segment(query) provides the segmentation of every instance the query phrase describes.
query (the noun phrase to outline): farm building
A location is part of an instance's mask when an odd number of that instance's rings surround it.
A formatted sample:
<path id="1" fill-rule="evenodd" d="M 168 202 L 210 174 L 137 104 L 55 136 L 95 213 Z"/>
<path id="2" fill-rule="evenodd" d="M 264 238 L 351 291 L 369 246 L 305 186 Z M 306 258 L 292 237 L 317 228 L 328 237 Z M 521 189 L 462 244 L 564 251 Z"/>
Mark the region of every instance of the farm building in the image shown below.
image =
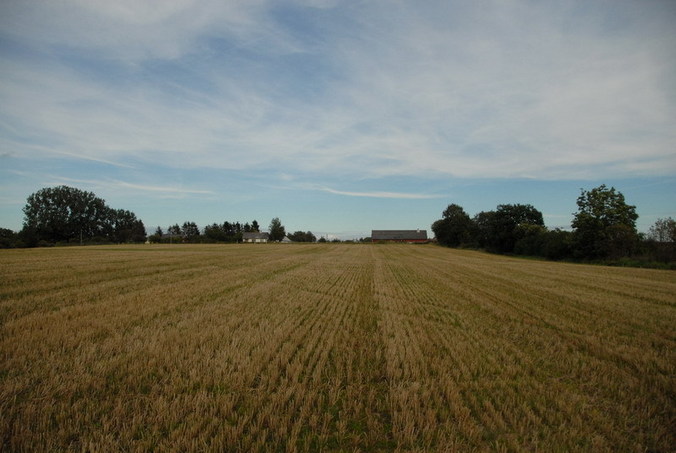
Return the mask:
<path id="1" fill-rule="evenodd" d="M 428 242 L 427 234 L 426 230 L 419 230 L 372 230 L 371 238 L 372 242 L 390 242 L 413 243 L 423 243 Z"/>
<path id="2" fill-rule="evenodd" d="M 244 232 L 242 238 L 244 243 L 267 243 L 269 240 L 269 233 L 253 232 Z"/>

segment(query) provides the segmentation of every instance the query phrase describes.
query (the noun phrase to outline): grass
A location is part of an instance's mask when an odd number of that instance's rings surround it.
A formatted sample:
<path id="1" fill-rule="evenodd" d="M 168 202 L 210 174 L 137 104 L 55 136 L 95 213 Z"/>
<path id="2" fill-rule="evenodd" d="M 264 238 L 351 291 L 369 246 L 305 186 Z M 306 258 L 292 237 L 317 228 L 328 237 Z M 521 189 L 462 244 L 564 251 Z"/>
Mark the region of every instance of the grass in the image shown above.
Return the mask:
<path id="1" fill-rule="evenodd" d="M 94 247 L 0 251 L 0 449 L 10 451 L 440 451 L 673 451 L 676 439 L 676 276 L 673 272 L 532 261 L 431 246 L 261 245 Z"/>

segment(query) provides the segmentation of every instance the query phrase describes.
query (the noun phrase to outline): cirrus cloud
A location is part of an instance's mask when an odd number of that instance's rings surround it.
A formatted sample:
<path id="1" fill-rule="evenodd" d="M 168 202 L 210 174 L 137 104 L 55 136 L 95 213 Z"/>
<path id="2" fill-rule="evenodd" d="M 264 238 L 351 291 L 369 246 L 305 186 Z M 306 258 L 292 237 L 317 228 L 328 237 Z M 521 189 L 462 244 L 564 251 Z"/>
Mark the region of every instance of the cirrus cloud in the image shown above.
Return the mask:
<path id="1" fill-rule="evenodd" d="M 408 2 L 402 1 L 336 2 L 332 0 L 151 0 L 30 2 L 7 0 L 0 3 L 0 153 L 4 167 L 2 191 L 15 201 L 35 190 L 40 175 L 54 175 L 56 181 L 98 181 L 101 190 L 150 197 L 182 197 L 216 199 L 225 191 L 235 200 L 264 201 L 275 196 L 276 175 L 285 175 L 282 184 L 334 200 L 341 208 L 351 203 L 360 207 L 371 198 L 384 198 L 382 206 L 397 202 L 432 206 L 439 193 L 455 193 L 452 183 L 499 180 L 568 181 L 661 177 L 669 185 L 676 174 L 676 134 L 672 124 L 676 109 L 673 87 L 676 79 L 676 8 L 672 2 L 618 0 L 613 2 L 496 0 Z M 551 215 L 567 215 L 571 207 L 561 207 Z M 652 212 L 670 216 L 668 208 L 654 208 Z M 175 181 L 185 174 L 185 187 Z M 651 199 L 662 199 L 663 189 Z"/>

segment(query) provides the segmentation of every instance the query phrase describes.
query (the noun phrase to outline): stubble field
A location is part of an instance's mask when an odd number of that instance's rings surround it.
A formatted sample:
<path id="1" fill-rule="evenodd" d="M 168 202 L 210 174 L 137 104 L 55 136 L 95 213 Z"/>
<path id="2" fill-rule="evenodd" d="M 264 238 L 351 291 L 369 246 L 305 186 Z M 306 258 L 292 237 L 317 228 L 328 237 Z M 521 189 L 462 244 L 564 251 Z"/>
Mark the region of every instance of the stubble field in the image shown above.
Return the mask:
<path id="1" fill-rule="evenodd" d="M 676 442 L 676 272 L 612 268 L 521 260 L 431 246 L 321 245 L 261 245 L 96 247 L 0 251 L 0 450 L 13 451 L 539 451 L 673 451 Z"/>

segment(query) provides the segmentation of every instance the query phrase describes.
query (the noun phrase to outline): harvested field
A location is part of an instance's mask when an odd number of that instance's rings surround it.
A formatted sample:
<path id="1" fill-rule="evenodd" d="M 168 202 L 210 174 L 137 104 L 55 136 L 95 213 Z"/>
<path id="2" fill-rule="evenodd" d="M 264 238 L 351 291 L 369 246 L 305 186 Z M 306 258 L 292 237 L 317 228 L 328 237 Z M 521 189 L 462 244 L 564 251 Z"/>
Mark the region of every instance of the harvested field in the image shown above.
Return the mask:
<path id="1" fill-rule="evenodd" d="M 0 449 L 8 451 L 389 451 L 673 451 L 676 441 L 676 272 L 615 268 L 522 260 L 431 246 L 318 244 L 314 245 L 193 245 L 66 248 L 0 251 Z"/>

